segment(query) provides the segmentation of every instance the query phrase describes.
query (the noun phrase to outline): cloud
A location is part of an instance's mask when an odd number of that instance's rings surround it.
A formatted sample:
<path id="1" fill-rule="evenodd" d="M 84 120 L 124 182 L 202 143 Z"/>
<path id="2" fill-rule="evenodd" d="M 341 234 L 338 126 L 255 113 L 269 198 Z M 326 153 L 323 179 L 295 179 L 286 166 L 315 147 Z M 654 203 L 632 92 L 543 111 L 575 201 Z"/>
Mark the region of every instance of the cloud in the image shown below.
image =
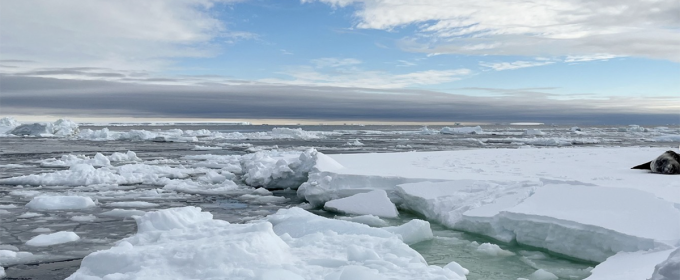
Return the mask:
<path id="1" fill-rule="evenodd" d="M 492 63 L 480 62 L 480 66 L 491 68 L 496 71 L 509 70 L 532 67 L 547 65 L 555 63 L 552 61 L 517 61 L 513 62 L 506 62 Z"/>
<path id="2" fill-rule="evenodd" d="M 394 89 L 411 87 L 415 86 L 432 85 L 440 84 L 459 80 L 463 77 L 471 74 L 470 69 L 432 70 L 413 72 L 402 74 L 393 74 L 381 71 L 372 71 L 355 68 L 333 68 L 333 71 L 321 71 L 317 68 L 306 66 L 300 66 L 298 67 L 292 67 L 282 73 L 290 77 L 290 79 L 262 79 L 261 82 L 292 85 L 324 86 L 337 87 L 358 87 L 372 89 Z"/>
<path id="3" fill-rule="evenodd" d="M 160 0 L 138 1 L 131 0 L 111 1 L 101 0 L 81 1 L 48 1 L 24 0 L 3 3 L 0 13 L 0 48 L 7 61 L 31 60 L 36 63 L 20 65 L 21 71 L 34 68 L 97 66 L 115 69 L 138 70 L 152 71 L 168 67 L 174 58 L 189 57 L 209 57 L 218 53 L 221 45 L 254 37 L 252 33 L 231 31 L 220 21 L 212 11 L 216 7 L 230 1 L 214 0 Z"/>
<path id="4" fill-rule="evenodd" d="M 512 0 L 497 0 L 477 1 L 453 0 L 318 0 L 336 7 L 344 7 L 352 5 L 356 6 L 354 27 L 364 29 L 392 30 L 408 26 L 416 27 L 415 33 L 403 40 L 402 47 L 411 51 L 427 53 L 447 53 L 481 55 L 571 56 L 584 56 L 598 54 L 607 54 L 617 56 L 634 56 L 668 60 L 680 62 L 680 16 L 680 2 L 673 0 L 643 1 L 633 0 L 606 0 L 600 1 L 578 0 L 530 1 Z"/>
<path id="5" fill-rule="evenodd" d="M 473 121 L 496 122 L 522 121 L 606 124 L 656 124 L 677 123 L 677 112 L 680 108 L 679 97 L 638 98 L 604 97 L 593 99 L 576 97 L 571 99 L 559 100 L 549 93 L 550 88 L 506 89 L 490 88 L 469 88 L 460 90 L 489 92 L 494 95 L 485 97 L 411 89 L 374 89 L 324 86 L 304 86 L 258 83 L 225 85 L 216 83 L 184 86 L 157 85 L 90 80 L 72 80 L 5 75 L 0 75 L 0 88 L 2 92 L 3 114 L 63 115 L 68 111 L 70 116 L 101 117 L 121 116 L 136 117 L 260 119 L 264 118 L 346 120 L 398 121 Z"/>
<path id="6" fill-rule="evenodd" d="M 333 67 L 337 67 L 353 65 L 361 64 L 362 62 L 361 60 L 350 58 L 321 58 L 317 59 L 311 60 L 311 62 L 315 67 L 320 68 Z"/>
<path id="7" fill-rule="evenodd" d="M 608 60 L 610 59 L 619 57 L 619 56 L 608 54 L 595 54 L 591 55 L 571 56 L 567 56 L 564 61 L 565 62 L 569 63 L 576 62 L 583 62 L 599 60 Z"/>

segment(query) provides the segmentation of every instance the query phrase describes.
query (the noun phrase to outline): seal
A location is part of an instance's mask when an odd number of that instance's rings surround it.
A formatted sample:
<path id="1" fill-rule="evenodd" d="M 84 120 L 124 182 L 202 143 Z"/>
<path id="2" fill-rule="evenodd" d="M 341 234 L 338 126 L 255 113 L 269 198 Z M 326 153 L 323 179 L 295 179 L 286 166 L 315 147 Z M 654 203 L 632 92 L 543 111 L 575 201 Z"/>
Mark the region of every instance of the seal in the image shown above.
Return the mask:
<path id="1" fill-rule="evenodd" d="M 680 174 L 680 155 L 670 149 L 658 157 L 654 160 L 631 168 L 632 169 L 646 169 L 651 170 L 652 173 L 669 174 Z"/>

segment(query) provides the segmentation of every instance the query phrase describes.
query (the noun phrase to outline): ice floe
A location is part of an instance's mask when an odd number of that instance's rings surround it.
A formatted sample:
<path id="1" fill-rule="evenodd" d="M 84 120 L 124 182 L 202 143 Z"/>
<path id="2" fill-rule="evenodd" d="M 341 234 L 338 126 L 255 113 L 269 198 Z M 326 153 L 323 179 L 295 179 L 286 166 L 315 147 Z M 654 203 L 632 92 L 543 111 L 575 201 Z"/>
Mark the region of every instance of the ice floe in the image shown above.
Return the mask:
<path id="1" fill-rule="evenodd" d="M 42 234 L 34 237 L 27 241 L 26 240 L 26 245 L 38 247 L 41 246 L 50 246 L 70 242 L 76 241 L 81 238 L 73 232 L 61 231 L 49 234 Z"/>
<path id="2" fill-rule="evenodd" d="M 394 218 L 398 216 L 398 212 L 395 205 L 390 200 L 384 190 L 375 190 L 370 192 L 357 194 L 349 197 L 329 201 L 325 203 L 324 208 L 328 210 L 346 214 L 367 215 L 374 215 L 380 217 Z"/>
<path id="3" fill-rule="evenodd" d="M 110 249 L 92 253 L 83 259 L 80 269 L 66 279 L 110 279 L 115 278 L 148 279 L 334 279 L 342 280 L 409 279 L 465 279 L 462 268 L 452 265 L 444 268 L 428 265 L 418 253 L 402 242 L 399 236 L 384 230 L 350 222 L 323 218 L 297 208 L 283 209 L 261 221 L 249 224 L 231 224 L 224 221 L 212 219 L 212 214 L 204 212 L 195 207 L 184 207 L 151 212 L 136 218 L 138 231 L 136 235 L 124 239 Z"/>
<path id="4" fill-rule="evenodd" d="M 441 135 L 442 134 L 479 134 L 483 132 L 482 128 L 480 126 L 477 126 L 473 127 L 452 127 L 454 128 L 449 127 L 445 127 L 440 130 Z"/>
<path id="5" fill-rule="evenodd" d="M 94 202 L 90 197 L 76 196 L 37 196 L 32 199 L 25 207 L 35 210 L 43 211 L 58 210 L 74 210 L 90 208 L 96 206 Z"/>
<path id="6" fill-rule="evenodd" d="M 503 242 L 516 242 L 584 260 L 603 262 L 598 267 L 619 266 L 616 261 L 621 254 L 638 254 L 652 250 L 670 250 L 680 244 L 680 211 L 676 205 L 680 204 L 680 183 L 675 176 L 661 176 L 630 169 L 635 164 L 646 161 L 665 150 L 659 148 L 579 148 L 512 150 L 474 150 L 441 152 L 329 155 L 315 165 L 309 175 L 309 180 L 298 189 L 298 195 L 307 199 L 313 205 L 320 206 L 327 202 L 374 190 L 384 190 L 392 201 L 400 207 L 412 210 L 449 227 L 488 236 Z M 663 261 L 664 257 L 650 262 L 641 262 L 635 267 L 650 277 L 655 265 Z M 489 246 L 479 250 L 498 252 Z"/>

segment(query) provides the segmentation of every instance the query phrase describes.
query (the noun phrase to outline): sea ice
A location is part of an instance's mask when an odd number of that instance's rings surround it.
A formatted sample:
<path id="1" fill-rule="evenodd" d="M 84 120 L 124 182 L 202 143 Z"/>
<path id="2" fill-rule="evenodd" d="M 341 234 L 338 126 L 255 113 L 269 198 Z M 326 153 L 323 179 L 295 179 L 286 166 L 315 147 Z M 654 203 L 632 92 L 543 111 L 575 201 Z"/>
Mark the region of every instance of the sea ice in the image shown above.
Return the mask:
<path id="1" fill-rule="evenodd" d="M 132 209 L 115 209 L 101 213 L 98 215 L 105 216 L 123 218 L 127 218 L 135 216 L 140 216 L 145 214 L 145 211 L 138 210 Z"/>
<path id="2" fill-rule="evenodd" d="M 59 136 L 63 137 L 68 136 L 73 136 L 77 135 L 79 131 L 78 124 L 69 120 L 60 119 L 53 123 L 40 123 L 26 124 L 20 125 L 9 131 L 7 133 L 20 136 L 39 136 L 44 137 Z"/>
<path id="3" fill-rule="evenodd" d="M 390 200 L 384 190 L 375 190 L 370 192 L 357 194 L 349 197 L 329 201 L 324 204 L 324 209 L 346 214 L 367 215 L 373 215 L 381 217 L 394 218 L 398 216 L 398 212 L 395 205 Z"/>
<path id="4" fill-rule="evenodd" d="M 404 224 L 399 226 L 389 227 L 384 227 L 380 229 L 382 229 L 395 234 L 399 236 L 406 244 L 413 244 L 424 241 L 432 239 L 433 235 L 432 231 L 430 227 L 430 223 L 426 221 L 417 219 L 413 219 L 408 222 Z"/>
<path id="5" fill-rule="evenodd" d="M 455 128 L 445 127 L 440 130 L 441 135 L 442 134 L 478 134 L 482 133 L 482 129 L 479 125 L 474 127 L 453 127 Z"/>
<path id="6" fill-rule="evenodd" d="M 92 253 L 83 259 L 80 269 L 67 279 L 200 279 L 334 279 L 351 280 L 400 279 L 464 279 L 451 269 L 427 265 L 421 256 L 393 234 L 386 231 L 346 221 L 334 220 L 317 216 L 298 208 L 283 209 L 261 221 L 249 224 L 231 224 L 225 221 L 212 219 L 212 214 L 204 212 L 195 207 L 183 207 L 151 212 L 136 218 L 138 231 L 135 235 L 124 239 L 109 249 Z"/>
<path id="7" fill-rule="evenodd" d="M 106 204 L 107 206 L 112 207 L 120 207 L 141 208 L 155 207 L 159 206 L 159 204 L 142 201 L 126 201 L 122 202 L 114 202 Z"/>
<path id="8" fill-rule="evenodd" d="M 26 245 L 38 247 L 41 246 L 48 246 L 60 244 L 70 242 L 76 241 L 81 238 L 73 232 L 61 231 L 49 234 L 42 234 L 34 237 L 27 241 L 26 240 Z"/>
<path id="9" fill-rule="evenodd" d="M 302 183 L 307 179 L 307 175 L 316 162 L 318 152 L 313 149 L 309 149 L 301 153 L 296 152 L 263 151 L 245 155 L 241 157 L 241 163 L 244 174 L 243 177 L 245 183 L 254 187 L 277 188 L 283 189 L 288 188 L 296 189 Z"/>
<path id="10" fill-rule="evenodd" d="M 385 227 L 389 224 L 387 222 L 376 216 L 372 215 L 362 215 L 360 216 L 352 216 L 346 217 L 342 216 L 336 217 L 338 219 L 345 220 L 357 223 L 365 224 L 374 227 Z"/>
<path id="11" fill-rule="evenodd" d="M 511 256 L 515 254 L 509 251 L 505 250 L 504 250 L 497 245 L 496 244 L 486 243 L 481 243 L 475 250 L 476 252 L 487 255 L 496 257 L 500 257 Z"/>
<path id="12" fill-rule="evenodd" d="M 656 266 L 653 273 L 651 280 L 669 280 L 680 279 L 680 247 L 671 253 L 666 260 Z"/>
<path id="13" fill-rule="evenodd" d="M 554 274 L 550 272 L 546 271 L 542 269 L 539 269 L 535 271 L 535 272 L 528 276 L 528 280 L 558 280 L 559 278 Z"/>
<path id="14" fill-rule="evenodd" d="M 90 197 L 76 196 L 37 196 L 32 199 L 26 206 L 26 207 L 31 209 L 40 211 L 63 210 L 75 210 L 88 208 L 95 207 L 95 203 Z"/>
<path id="15" fill-rule="evenodd" d="M 91 214 L 87 215 L 75 216 L 71 217 L 71 220 L 77 222 L 91 222 L 97 219 L 96 218 L 94 215 Z"/>
<path id="16" fill-rule="evenodd" d="M 639 163 L 647 161 L 666 150 L 662 148 L 600 148 L 500 149 L 468 150 L 440 152 L 422 152 L 332 155 L 326 156 L 311 169 L 308 180 L 298 190 L 298 195 L 308 200 L 315 207 L 327 202 L 374 190 L 384 190 L 393 203 L 450 227 L 489 236 L 503 242 L 514 242 L 541 248 L 580 259 L 602 262 L 598 267 L 621 267 L 612 256 L 629 252 L 633 254 L 650 250 L 668 250 L 680 243 L 680 211 L 675 205 L 680 204 L 680 184 L 674 176 L 660 176 L 629 168 Z M 646 264 L 645 277 L 651 277 L 652 268 L 665 259 L 657 259 Z M 630 255 L 635 260 L 642 255 Z"/>

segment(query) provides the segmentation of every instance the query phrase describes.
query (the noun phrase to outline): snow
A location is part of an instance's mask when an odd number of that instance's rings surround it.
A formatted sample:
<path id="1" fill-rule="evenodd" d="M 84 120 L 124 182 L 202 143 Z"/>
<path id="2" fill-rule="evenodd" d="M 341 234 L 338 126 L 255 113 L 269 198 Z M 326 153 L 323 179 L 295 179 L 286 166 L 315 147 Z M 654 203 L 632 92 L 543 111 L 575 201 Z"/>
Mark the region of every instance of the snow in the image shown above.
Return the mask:
<path id="1" fill-rule="evenodd" d="M 26 240 L 26 245 L 39 247 L 44 246 L 50 246 L 65 243 L 76 241 L 80 239 L 78 235 L 73 232 L 60 231 L 55 233 L 47 234 L 42 234 L 34 237 L 27 241 Z"/>
<path id="2" fill-rule="evenodd" d="M 456 127 L 452 128 L 448 127 L 443 127 L 440 131 L 441 134 L 479 134 L 483 131 L 481 127 L 480 126 L 476 126 L 474 127 Z"/>
<path id="3" fill-rule="evenodd" d="M 543 249 L 579 259 L 600 262 L 597 268 L 611 266 L 622 269 L 615 256 L 630 254 L 630 258 L 644 260 L 642 252 L 671 250 L 680 243 L 680 183 L 675 176 L 662 176 L 639 170 L 630 170 L 632 166 L 651 160 L 659 154 L 666 152 L 664 148 L 614 147 L 606 148 L 493 149 L 435 152 L 414 152 L 400 153 L 317 155 L 317 162 L 309 173 L 309 180 L 298 189 L 298 195 L 308 200 L 312 206 L 319 206 L 331 201 L 377 190 L 384 191 L 389 199 L 400 208 L 411 210 L 448 227 L 491 237 L 501 242 L 513 242 Z M 663 258 L 641 263 L 646 279 L 650 277 L 654 266 L 666 259 Z M 500 252 L 490 244 L 482 247 L 481 251 Z"/>
<path id="4" fill-rule="evenodd" d="M 329 201 L 324 204 L 324 209 L 331 211 L 347 214 L 366 215 L 374 215 L 380 217 L 394 218 L 398 216 L 398 212 L 395 205 L 390 200 L 384 190 L 375 190 L 370 192 L 357 194 L 349 197 Z"/>
<path id="5" fill-rule="evenodd" d="M 37 196 L 32 199 L 25 207 L 35 210 L 41 211 L 64 210 L 73 210 L 84 209 L 92 207 L 95 207 L 95 203 L 90 197 L 76 196 Z"/>
<path id="6" fill-rule="evenodd" d="M 212 219 L 212 214 L 203 211 L 199 208 L 190 206 L 151 212 L 136 218 L 138 231 L 135 235 L 124 239 L 111 248 L 92 253 L 84 258 L 79 269 L 67 279 L 268 279 L 336 279 L 351 280 L 400 279 L 463 279 L 453 269 L 427 265 L 421 256 L 390 232 L 346 221 L 328 219 L 314 215 L 299 208 L 283 209 L 261 221 L 248 224 L 231 224 L 225 221 Z"/>

